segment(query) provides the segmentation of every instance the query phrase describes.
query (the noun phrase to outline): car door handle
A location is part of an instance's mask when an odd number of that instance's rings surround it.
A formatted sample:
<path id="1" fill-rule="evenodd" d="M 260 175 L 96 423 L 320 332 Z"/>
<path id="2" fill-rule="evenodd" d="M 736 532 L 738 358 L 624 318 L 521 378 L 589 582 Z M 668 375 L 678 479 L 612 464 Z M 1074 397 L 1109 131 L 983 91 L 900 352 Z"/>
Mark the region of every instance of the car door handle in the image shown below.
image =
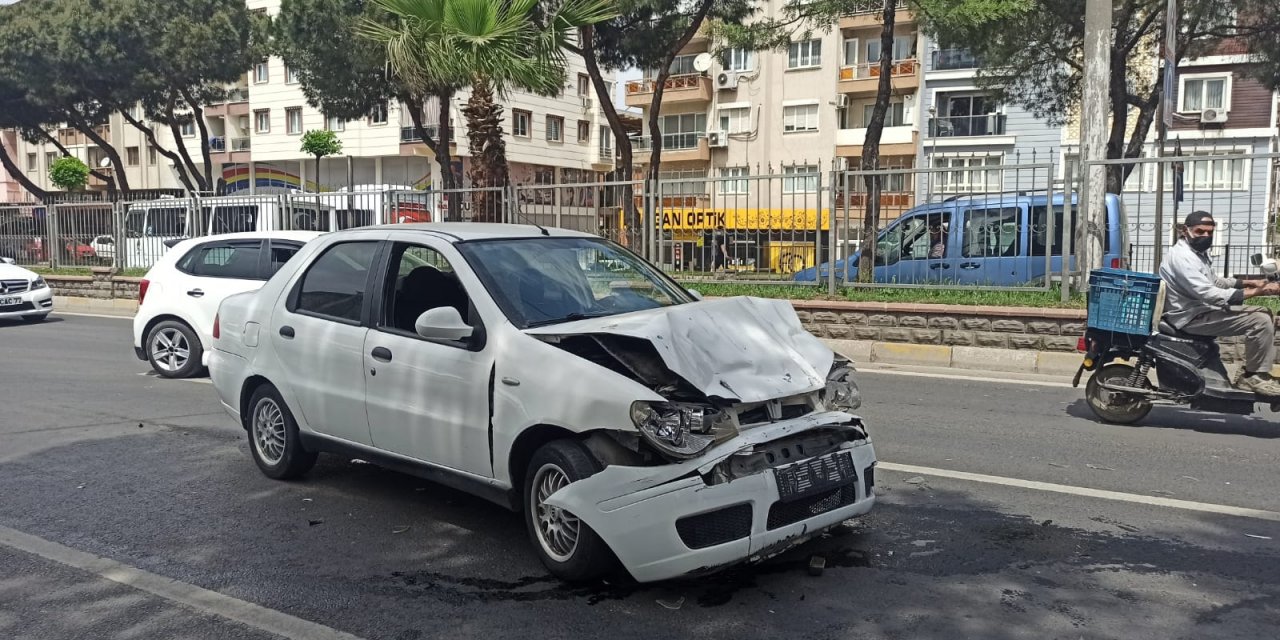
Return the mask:
<path id="1" fill-rule="evenodd" d="M 374 359 L 383 362 L 392 362 L 392 352 L 388 349 L 384 347 L 377 347 L 372 350 L 371 354 Z"/>
<path id="2" fill-rule="evenodd" d="M 203 297 L 204 293 L 201 289 L 197 288 L 197 289 L 188 290 L 187 295 L 197 298 Z"/>
<path id="3" fill-rule="evenodd" d="M 950 265 L 946 263 L 934 263 L 930 264 L 929 268 L 933 270 L 944 269 L 951 269 Z"/>
<path id="4" fill-rule="evenodd" d="M 290 339 L 294 338 L 296 334 L 294 328 L 290 326 L 286 325 L 279 328 L 279 333 L 282 337 Z"/>
<path id="5" fill-rule="evenodd" d="M 962 263 L 960 266 L 961 269 L 972 270 L 977 269 L 981 267 L 981 265 L 977 263 Z"/>

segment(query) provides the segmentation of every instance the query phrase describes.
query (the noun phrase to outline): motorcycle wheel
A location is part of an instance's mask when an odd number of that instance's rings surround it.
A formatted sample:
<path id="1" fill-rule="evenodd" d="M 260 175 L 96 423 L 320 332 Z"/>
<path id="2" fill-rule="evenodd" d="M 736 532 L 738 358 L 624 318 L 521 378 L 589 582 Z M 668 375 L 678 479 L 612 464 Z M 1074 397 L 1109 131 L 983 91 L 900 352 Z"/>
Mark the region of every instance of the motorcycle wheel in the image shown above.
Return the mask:
<path id="1" fill-rule="evenodd" d="M 1111 384 L 1125 385 L 1134 372 L 1134 367 L 1126 364 L 1109 364 L 1097 371 L 1089 380 L 1086 386 L 1086 399 L 1091 410 L 1102 420 L 1107 423 L 1126 425 L 1138 422 L 1149 414 L 1153 406 L 1150 400 L 1129 394 L 1114 392 L 1103 388 L 1100 383 L 1105 382 Z"/>

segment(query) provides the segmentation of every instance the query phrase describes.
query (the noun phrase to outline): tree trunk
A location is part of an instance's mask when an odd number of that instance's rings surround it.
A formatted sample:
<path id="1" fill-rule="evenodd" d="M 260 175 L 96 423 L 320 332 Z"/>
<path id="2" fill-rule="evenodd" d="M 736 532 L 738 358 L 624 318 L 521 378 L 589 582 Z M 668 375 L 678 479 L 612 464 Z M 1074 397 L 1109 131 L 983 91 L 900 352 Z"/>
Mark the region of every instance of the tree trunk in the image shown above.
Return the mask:
<path id="1" fill-rule="evenodd" d="M 1128 89 L 1126 78 L 1128 61 L 1123 51 L 1112 50 L 1112 67 L 1109 91 L 1109 98 L 1112 114 L 1111 124 L 1106 147 L 1108 159 L 1121 159 L 1126 157 L 1126 137 L 1129 119 Z M 1107 193 L 1122 194 L 1125 180 L 1131 172 L 1134 165 L 1108 165 L 1106 170 L 1107 176 L 1106 185 Z"/>
<path id="2" fill-rule="evenodd" d="M 191 96 L 188 92 L 183 91 L 182 96 L 184 100 L 192 110 L 194 119 L 200 139 L 201 149 L 201 155 L 204 165 L 204 170 L 201 182 L 203 190 L 212 192 L 214 183 L 212 169 L 212 161 L 208 129 L 204 119 L 203 108 Z"/>
<path id="3" fill-rule="evenodd" d="M 634 200 L 634 190 L 631 183 L 633 179 L 633 147 L 614 104 L 614 98 L 603 78 L 594 49 L 594 27 L 588 26 L 581 29 L 582 55 L 599 104 L 609 124 L 614 140 L 617 157 L 616 171 L 621 174 L 624 184 L 621 190 L 622 205 L 624 212 L 624 227 L 633 234 L 640 229 L 641 222 Z"/>
<path id="4" fill-rule="evenodd" d="M 470 175 L 473 187 L 478 188 L 506 187 L 509 180 L 503 128 L 503 107 L 495 103 L 492 85 L 487 78 L 477 77 L 473 83 L 471 95 L 463 112 L 468 122 L 468 136 L 472 160 Z M 501 200 L 501 195 L 486 191 L 479 192 L 473 200 L 473 219 L 486 222 L 502 222 L 498 205 Z"/>
<path id="5" fill-rule="evenodd" d="M 700 0 L 695 13 L 691 16 L 689 24 L 681 36 L 666 53 L 659 67 L 653 94 L 648 110 L 648 124 L 651 149 L 648 172 L 649 183 L 655 183 L 659 180 L 661 163 L 662 143 L 662 133 L 659 126 L 662 101 L 666 81 L 670 76 L 670 67 L 675 58 L 688 44 L 701 27 L 715 0 Z M 646 200 L 646 220 L 656 220 L 656 212 L 649 211 L 649 200 Z"/>
<path id="6" fill-rule="evenodd" d="M 158 138 L 153 130 L 138 119 L 134 118 L 125 110 L 120 111 L 126 122 L 142 133 L 149 144 L 162 156 L 173 162 L 180 181 L 188 191 L 198 191 L 187 172 L 179 156 L 160 145 Z"/>
<path id="7" fill-rule="evenodd" d="M 863 145 L 861 161 L 861 168 L 865 171 L 880 169 L 879 158 L 880 143 L 891 97 L 893 60 L 892 55 L 893 50 L 897 0 L 884 0 L 881 46 L 880 74 L 876 100 Z M 864 176 L 866 188 L 866 209 L 863 222 L 861 252 L 858 269 L 858 282 L 870 283 L 874 281 L 874 250 L 877 238 L 883 181 L 883 176 L 869 174 Z M 849 269 L 846 261 L 846 274 Z"/>
<path id="8" fill-rule="evenodd" d="M 0 144 L 0 163 L 13 179 L 19 183 L 27 192 L 37 199 L 43 202 L 48 198 L 48 192 L 41 188 L 28 178 L 8 153 L 8 149 Z"/>
<path id="9" fill-rule="evenodd" d="M 423 122 L 423 116 L 425 109 L 425 101 L 417 96 L 405 96 L 404 101 L 405 107 L 409 110 L 410 118 L 417 136 L 432 153 L 435 161 L 441 172 L 441 184 L 439 188 L 447 192 L 461 187 L 457 182 L 456 176 L 453 172 L 451 150 L 453 130 L 450 121 L 450 107 L 453 90 L 448 90 L 434 94 L 438 101 L 438 116 L 440 120 L 438 127 L 438 138 L 430 135 Z M 447 199 L 449 208 L 447 220 L 460 220 L 461 203 L 456 193 Z"/>

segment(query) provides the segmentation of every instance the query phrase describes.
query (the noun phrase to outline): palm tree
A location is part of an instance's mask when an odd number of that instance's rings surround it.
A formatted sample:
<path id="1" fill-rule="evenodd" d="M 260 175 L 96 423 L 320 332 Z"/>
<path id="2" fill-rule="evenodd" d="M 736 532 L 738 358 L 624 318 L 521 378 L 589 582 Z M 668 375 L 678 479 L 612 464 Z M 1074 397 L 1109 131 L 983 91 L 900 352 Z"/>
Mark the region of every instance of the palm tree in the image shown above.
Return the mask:
<path id="1" fill-rule="evenodd" d="M 394 26 L 366 20 L 361 33 L 387 47 L 389 63 L 395 73 L 424 89 L 470 85 L 473 93 L 463 114 L 467 117 L 472 159 L 472 187 L 506 187 L 508 179 L 501 108 L 494 99 L 515 88 L 546 96 L 559 95 L 565 83 L 566 49 L 575 45 L 578 29 L 616 16 L 615 0 L 565 0 L 541 3 L 537 0 L 371 0 L 394 19 Z M 478 219 L 497 221 L 498 210 L 484 199 L 475 208 Z"/>

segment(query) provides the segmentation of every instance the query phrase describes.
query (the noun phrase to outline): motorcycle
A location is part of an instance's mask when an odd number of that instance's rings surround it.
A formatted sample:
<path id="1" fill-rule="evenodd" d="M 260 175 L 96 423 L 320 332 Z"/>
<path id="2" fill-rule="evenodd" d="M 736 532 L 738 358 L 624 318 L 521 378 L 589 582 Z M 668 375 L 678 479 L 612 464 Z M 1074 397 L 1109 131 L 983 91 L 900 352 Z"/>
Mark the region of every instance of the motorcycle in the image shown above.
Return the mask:
<path id="1" fill-rule="evenodd" d="M 1188 406 L 1193 410 L 1240 415 L 1252 415 L 1259 404 L 1270 405 L 1273 411 L 1280 411 L 1280 398 L 1263 396 L 1234 388 L 1221 358 L 1220 348 L 1214 338 L 1187 334 L 1160 320 L 1157 331 L 1147 335 L 1089 328 L 1078 344 L 1085 357 L 1072 382 L 1078 388 L 1085 371 L 1093 372 L 1086 384 L 1086 400 L 1091 410 L 1104 422 L 1116 424 L 1133 424 L 1146 417 L 1157 402 Z M 1270 281 L 1280 281 L 1280 264 L 1257 253 L 1249 260 Z M 1150 378 L 1153 371 L 1156 376 L 1156 383 Z"/>

